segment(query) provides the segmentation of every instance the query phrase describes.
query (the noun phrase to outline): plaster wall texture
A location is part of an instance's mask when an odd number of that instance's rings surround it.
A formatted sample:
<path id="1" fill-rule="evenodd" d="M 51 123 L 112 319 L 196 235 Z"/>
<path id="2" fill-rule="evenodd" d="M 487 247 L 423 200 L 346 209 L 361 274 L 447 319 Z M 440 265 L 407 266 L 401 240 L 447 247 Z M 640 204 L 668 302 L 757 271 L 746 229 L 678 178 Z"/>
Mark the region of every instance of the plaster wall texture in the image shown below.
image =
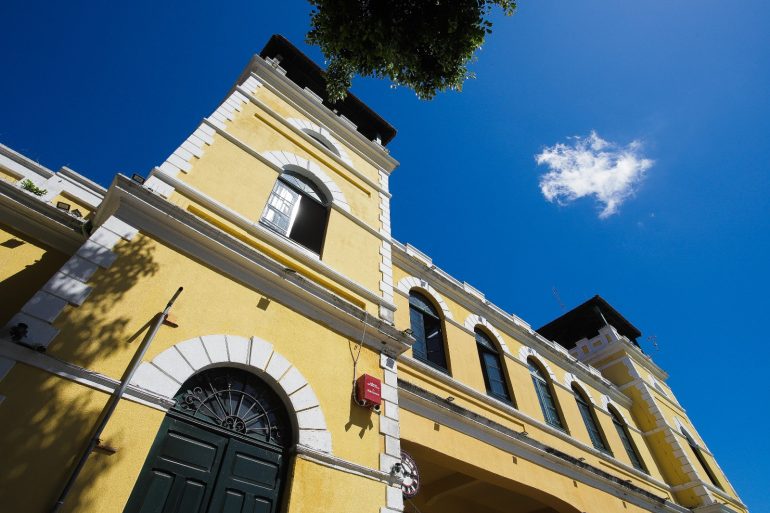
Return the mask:
<path id="1" fill-rule="evenodd" d="M 6 225 L 0 223 L 0 287 L 0 326 L 4 326 L 10 319 L 51 277 L 67 260 L 67 255 L 48 247 L 44 244 Z"/>

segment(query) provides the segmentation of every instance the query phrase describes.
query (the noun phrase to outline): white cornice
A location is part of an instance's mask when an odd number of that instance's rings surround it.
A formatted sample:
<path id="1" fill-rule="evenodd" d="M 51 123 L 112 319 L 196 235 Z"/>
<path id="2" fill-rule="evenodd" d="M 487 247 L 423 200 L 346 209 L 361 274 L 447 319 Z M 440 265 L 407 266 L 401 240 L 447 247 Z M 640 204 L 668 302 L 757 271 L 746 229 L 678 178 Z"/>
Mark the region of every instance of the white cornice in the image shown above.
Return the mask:
<path id="1" fill-rule="evenodd" d="M 84 222 L 26 192 L 0 179 L 0 221 L 34 238 L 44 244 L 67 254 L 73 254 L 85 240 L 86 236 L 82 232 Z"/>
<path id="2" fill-rule="evenodd" d="M 278 175 L 283 172 L 282 168 L 278 166 L 264 155 L 251 147 L 242 141 L 213 123 L 208 118 L 203 120 L 203 124 L 212 128 L 218 134 L 226 140 L 260 161 L 272 170 Z M 336 202 L 332 202 L 331 206 L 341 214 L 357 224 L 373 235 L 382 239 L 387 238 L 376 229 L 363 221 Z M 161 168 L 155 168 L 151 173 L 151 177 L 159 172 L 167 176 L 172 176 Z"/>
<path id="3" fill-rule="evenodd" d="M 614 480 L 577 465 L 573 465 L 553 454 L 546 452 L 544 444 L 512 430 L 509 434 L 494 426 L 495 422 L 476 416 L 488 422 L 482 422 L 466 417 L 450 408 L 399 387 L 399 401 L 400 407 L 471 437 L 561 474 L 596 488 L 641 507 L 648 511 L 678 513 L 690 513 L 690 510 L 667 500 L 663 503 L 657 502 L 640 492 L 620 484 L 621 479 Z M 670 487 L 643 474 L 638 478 L 651 486 L 669 493 Z M 626 470 L 626 466 L 612 461 L 612 464 Z M 633 475 L 637 477 L 638 471 L 634 470 Z M 401 438 L 409 440 L 408 435 Z"/>
<path id="4" fill-rule="evenodd" d="M 395 356 L 410 348 L 413 339 L 378 318 L 376 314 L 370 314 L 317 283 L 295 272 L 287 272 L 285 265 L 180 208 L 123 176 L 117 175 L 95 219 L 95 225 L 112 215 L 117 215 L 126 222 L 183 253 L 188 254 L 253 289 L 345 336 L 357 339 L 361 337 L 362 322 L 368 326 L 364 343 L 368 348 Z"/>
<path id="5" fill-rule="evenodd" d="M 266 87 L 313 121 L 329 130 L 337 137 L 349 144 L 351 148 L 363 158 L 389 174 L 399 163 L 390 156 L 385 148 L 371 141 L 322 104 L 313 99 L 302 89 L 256 54 L 252 59 L 247 69 Z"/>
<path id="6" fill-rule="evenodd" d="M 6 339 L 0 339 L 0 356 L 49 372 L 63 378 L 104 392 L 111 393 L 116 389 L 120 382 L 108 376 L 69 363 L 12 342 Z M 154 393 L 129 384 L 124 398 L 163 411 L 173 406 L 174 402 Z"/>
<path id="7" fill-rule="evenodd" d="M 302 445 L 296 445 L 296 451 L 298 456 L 309 461 L 340 471 L 369 479 L 386 484 L 394 484 L 396 481 L 395 477 L 388 473 L 352 462 L 327 453 L 317 451 Z"/>
<path id="8" fill-rule="evenodd" d="M 645 382 L 640 378 L 635 379 L 618 387 L 621 391 L 624 391 L 635 386 L 639 383 L 643 383 L 648 389 L 655 392 L 655 397 L 663 402 L 667 403 L 670 407 L 684 416 L 686 416 L 686 411 L 683 407 L 673 400 L 671 398 L 667 397 L 654 387 Z"/>
<path id="9" fill-rule="evenodd" d="M 748 509 L 746 505 L 736 498 L 729 495 L 724 491 L 710 484 L 703 481 L 697 481 L 679 485 L 672 487 L 672 491 L 677 492 L 688 490 L 697 486 L 703 486 L 709 489 L 713 493 L 719 496 L 723 500 L 727 501 L 744 509 Z M 708 509 L 703 508 L 697 508 L 693 511 L 700 513 Z"/>
<path id="10" fill-rule="evenodd" d="M 428 375 L 432 378 L 471 397 L 475 400 L 483 403 L 490 407 L 501 410 L 506 414 L 516 418 L 520 421 L 538 428 L 542 431 L 559 438 L 581 450 L 600 458 L 607 463 L 620 468 L 624 471 L 638 478 L 668 488 L 665 484 L 653 479 L 648 475 L 574 438 L 567 432 L 552 427 L 545 423 L 526 414 L 510 405 L 506 404 L 478 391 L 431 367 L 403 354 L 398 357 L 398 361 L 411 368 L 416 369 Z M 608 414 L 604 409 L 597 407 L 598 410 Z"/>
<path id="11" fill-rule="evenodd" d="M 259 224 L 244 217 L 194 188 L 157 168 L 153 170 L 153 175 L 165 182 L 206 208 L 258 238 L 269 242 L 309 267 L 355 292 L 370 301 L 395 311 L 395 305 L 365 287 L 333 269 L 320 260 L 318 256 L 305 249 L 292 241 L 275 233 Z"/>
<path id="12" fill-rule="evenodd" d="M 487 319 L 494 326 L 508 335 L 548 356 L 555 363 L 564 369 L 575 374 L 582 380 L 600 392 L 609 396 L 618 403 L 626 406 L 630 406 L 630 399 L 626 396 L 613 384 L 601 375 L 600 371 L 581 362 L 556 343 L 546 339 L 533 330 L 528 324 L 517 317 L 504 311 L 481 297 L 478 292 L 469 292 L 464 285 L 434 266 L 428 265 L 424 259 L 407 253 L 407 246 L 393 240 L 393 256 L 396 264 L 412 275 L 424 279 L 443 294 L 468 310 Z"/>
<path id="13" fill-rule="evenodd" d="M 272 109 L 266 104 L 255 97 L 245 87 L 239 86 L 235 89 L 248 99 L 253 104 L 273 118 L 277 122 L 300 138 L 306 143 L 319 150 L 328 158 L 364 182 L 375 190 L 384 194 L 390 197 L 390 193 L 386 190 L 381 188 L 378 184 L 356 169 L 350 164 L 334 153 L 322 144 L 308 135 L 297 127 L 288 122 L 286 118 L 283 117 Z M 380 169 L 376 165 L 375 169 Z"/>
<path id="14" fill-rule="evenodd" d="M 580 360 L 590 365 L 590 362 L 598 361 L 618 351 L 623 351 L 637 363 L 656 377 L 664 381 L 668 379 L 668 375 L 665 371 L 652 361 L 651 357 L 643 353 L 640 348 L 631 342 L 624 336 L 620 336 L 618 339 L 600 349 L 585 356 L 581 356 Z"/>

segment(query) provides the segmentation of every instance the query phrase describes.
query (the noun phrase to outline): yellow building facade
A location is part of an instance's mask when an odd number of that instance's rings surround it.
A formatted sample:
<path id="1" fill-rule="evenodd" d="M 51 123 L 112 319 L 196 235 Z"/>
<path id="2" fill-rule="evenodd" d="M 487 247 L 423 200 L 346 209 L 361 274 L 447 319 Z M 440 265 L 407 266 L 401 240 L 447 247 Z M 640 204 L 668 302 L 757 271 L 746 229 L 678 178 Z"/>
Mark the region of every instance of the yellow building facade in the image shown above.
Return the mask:
<path id="1" fill-rule="evenodd" d="M 443 272 L 427 255 L 391 237 L 389 178 L 398 164 L 385 148 L 396 130 L 354 96 L 331 106 L 325 98 L 321 70 L 283 38 L 276 36 L 251 61 L 219 107 L 161 164 L 145 178 L 117 175 L 107 190 L 67 168 L 55 173 L 0 145 L 0 410 L 2 470 L 0 501 L 4 511 L 167 512 L 476 512 L 544 513 L 619 512 L 723 513 L 747 511 L 666 382 L 666 374 L 634 343 L 639 331 L 598 296 L 538 330 L 486 300 L 483 293 Z M 380 395 L 379 406 L 364 403 L 354 384 L 367 375 Z M 165 315 L 163 309 L 181 286 L 182 290 Z"/>

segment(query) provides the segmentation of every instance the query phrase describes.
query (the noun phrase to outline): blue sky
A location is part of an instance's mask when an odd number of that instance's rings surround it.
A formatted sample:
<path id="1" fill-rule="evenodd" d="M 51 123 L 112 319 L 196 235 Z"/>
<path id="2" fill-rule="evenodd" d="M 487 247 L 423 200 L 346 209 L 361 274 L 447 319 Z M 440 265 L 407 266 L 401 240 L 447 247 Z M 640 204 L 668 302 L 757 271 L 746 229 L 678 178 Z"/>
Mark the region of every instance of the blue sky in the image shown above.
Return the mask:
<path id="1" fill-rule="evenodd" d="M 764 2 L 666 1 L 633 2 L 536 0 L 522 3 L 514 18 L 495 18 L 495 29 L 473 67 L 478 76 L 459 93 L 445 94 L 430 102 L 418 101 L 411 92 L 374 80 L 356 80 L 353 91 L 400 130 L 390 149 L 401 164 L 392 177 L 394 236 L 430 254 L 437 265 L 486 292 L 492 301 L 538 326 L 562 313 L 552 288 L 570 308 L 599 292 L 642 330 L 645 348 L 671 376 L 669 382 L 743 499 L 754 512 L 770 511 L 770 456 L 767 370 L 770 354 L 765 327 L 768 317 L 770 242 L 770 100 L 770 7 Z M 283 33 L 320 62 L 318 50 L 302 45 L 310 8 L 306 2 L 193 2 L 63 3 L 9 0 L 0 7 L 3 76 L 0 80 L 0 141 L 54 169 L 66 164 L 106 185 L 116 172 L 144 173 L 161 161 L 215 108 L 247 62 L 273 33 Z M 615 214 L 599 218 L 603 205 L 590 196 L 563 205 L 546 201 L 539 184 L 548 167 L 536 163 L 535 156 L 559 143 L 573 145 L 593 131 L 620 150 L 636 141 L 635 158 L 653 160 Z M 657 349 L 644 341 L 652 334 L 657 338 Z"/>

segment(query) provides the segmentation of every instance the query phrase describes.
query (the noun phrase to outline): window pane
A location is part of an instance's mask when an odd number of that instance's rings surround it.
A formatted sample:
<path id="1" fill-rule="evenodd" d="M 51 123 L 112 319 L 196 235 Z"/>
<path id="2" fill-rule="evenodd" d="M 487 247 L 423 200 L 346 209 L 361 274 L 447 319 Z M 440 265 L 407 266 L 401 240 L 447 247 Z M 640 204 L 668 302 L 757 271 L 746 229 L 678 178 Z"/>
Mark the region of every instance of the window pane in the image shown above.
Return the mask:
<path id="1" fill-rule="evenodd" d="M 438 319 L 439 315 L 432 303 L 426 298 L 422 295 L 415 292 L 411 292 L 409 300 L 411 306 L 415 307 L 424 312 L 430 314 Z"/>
<path id="2" fill-rule="evenodd" d="M 639 456 L 633 443 L 628 434 L 624 425 L 620 423 L 613 413 L 613 421 L 617 432 L 632 464 L 637 469 L 646 472 L 646 470 Z"/>
<path id="3" fill-rule="evenodd" d="M 479 343 L 478 348 L 481 365 L 487 391 L 488 394 L 506 401 L 510 401 L 510 395 L 508 391 L 507 385 L 498 355 L 487 350 L 488 349 Z"/>
<path id="4" fill-rule="evenodd" d="M 577 403 L 582 417 L 590 438 L 594 447 L 597 449 L 605 451 L 607 450 L 606 446 L 602 438 L 601 433 L 592 413 L 590 405 L 575 391 Z"/>
<path id="5" fill-rule="evenodd" d="M 475 336 L 477 343 L 483 346 L 494 353 L 498 352 L 494 344 L 484 332 L 479 329 L 475 329 Z"/>
<path id="6" fill-rule="evenodd" d="M 299 199 L 299 194 L 287 187 L 279 181 L 277 181 L 269 198 L 262 220 L 281 233 L 286 235 L 289 229 L 294 209 Z"/>
<path id="7" fill-rule="evenodd" d="M 328 218 L 328 208 L 319 203 L 307 199 L 304 195 L 300 199 L 295 217 L 288 233 L 289 238 L 320 255 L 321 252 Z"/>
<path id="8" fill-rule="evenodd" d="M 538 369 L 530 364 L 530 370 L 534 369 L 532 377 L 533 382 L 544 417 L 547 423 L 560 429 L 564 429 L 554 401 L 549 389 L 546 381 L 542 378 Z"/>
<path id="9" fill-rule="evenodd" d="M 423 318 L 423 314 L 418 310 L 410 307 L 410 315 L 411 327 L 415 341 L 412 347 L 414 356 L 418 358 L 426 358 L 426 353 L 425 330 Z"/>
<path id="10" fill-rule="evenodd" d="M 281 180 L 289 184 L 304 194 L 323 204 L 327 203 L 325 196 L 313 182 L 298 174 L 290 171 L 287 171 L 280 175 L 280 180 Z"/>
<path id="11" fill-rule="evenodd" d="M 447 368 L 445 355 L 443 335 L 441 329 L 441 320 L 426 316 L 425 315 L 424 319 L 426 347 L 428 360 L 440 367 L 445 369 Z"/>

